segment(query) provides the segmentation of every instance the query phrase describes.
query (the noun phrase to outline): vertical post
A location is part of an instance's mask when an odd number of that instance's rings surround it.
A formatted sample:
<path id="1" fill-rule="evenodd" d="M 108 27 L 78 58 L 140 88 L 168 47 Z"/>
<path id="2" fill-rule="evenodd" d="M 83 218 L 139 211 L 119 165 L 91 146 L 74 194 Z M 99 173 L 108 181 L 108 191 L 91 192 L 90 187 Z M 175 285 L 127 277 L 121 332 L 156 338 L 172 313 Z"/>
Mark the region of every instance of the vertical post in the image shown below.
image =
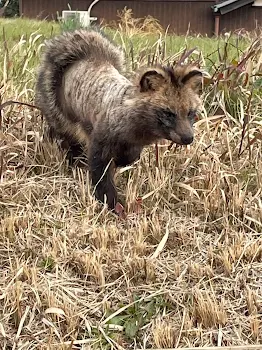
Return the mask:
<path id="1" fill-rule="evenodd" d="M 19 15 L 21 18 L 23 13 L 22 9 L 23 7 L 22 0 L 19 0 Z"/>
<path id="2" fill-rule="evenodd" d="M 216 15 L 215 18 L 215 35 L 218 36 L 220 32 L 220 15 Z"/>

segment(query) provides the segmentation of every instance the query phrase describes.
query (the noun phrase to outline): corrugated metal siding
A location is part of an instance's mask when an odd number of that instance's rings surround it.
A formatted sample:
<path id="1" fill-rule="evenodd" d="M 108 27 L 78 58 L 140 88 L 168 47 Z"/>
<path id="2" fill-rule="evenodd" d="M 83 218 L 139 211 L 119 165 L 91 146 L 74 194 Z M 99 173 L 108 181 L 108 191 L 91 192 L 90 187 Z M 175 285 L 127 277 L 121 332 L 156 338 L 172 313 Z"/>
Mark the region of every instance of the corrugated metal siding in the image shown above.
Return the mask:
<path id="1" fill-rule="evenodd" d="M 179 34 L 186 33 L 189 27 L 192 33 L 203 33 L 211 35 L 213 31 L 213 20 L 211 6 L 214 2 L 209 0 L 198 1 L 194 0 L 190 1 L 172 1 L 168 0 L 160 1 L 156 0 L 152 1 L 148 0 L 141 1 L 135 0 L 131 1 L 113 0 L 114 1 L 102 0 L 96 4 L 92 10 L 92 16 L 96 16 L 100 20 L 104 19 L 107 22 L 117 19 L 117 11 L 124 9 L 125 6 L 133 10 L 134 17 L 143 17 L 149 14 L 158 19 L 165 29 L 169 24 L 171 30 Z M 61 11 L 67 9 L 68 0 L 41 0 L 41 3 L 34 0 L 22 0 L 22 4 L 21 13 L 25 16 L 31 18 L 56 18 L 57 11 Z M 74 0 L 69 3 L 71 4 L 72 10 L 86 10 L 92 1 Z"/>
<path id="2" fill-rule="evenodd" d="M 92 11 L 93 15 L 108 21 L 117 19 L 117 11 L 123 9 L 125 6 L 133 10 L 134 17 L 143 17 L 149 14 L 159 20 L 163 27 L 166 28 L 169 24 L 170 30 L 179 34 L 186 33 L 189 27 L 191 32 L 198 33 L 206 33 L 210 35 L 212 34 L 213 20 L 212 12 L 210 7 L 213 2 L 203 2 L 187 1 L 186 3 L 181 1 L 174 2 L 162 1 L 132 1 L 112 1 L 109 7 L 108 1 L 100 1 Z"/>
<path id="3" fill-rule="evenodd" d="M 252 7 L 251 5 L 247 5 L 226 14 L 222 16 L 221 17 L 220 27 L 220 31 L 233 31 L 244 28 L 245 30 L 250 31 L 256 29 L 256 27 L 260 26 L 261 28 L 262 24 L 262 8 L 260 7 Z"/>
<path id="4" fill-rule="evenodd" d="M 61 14 L 62 10 L 68 10 L 68 4 L 69 2 L 73 10 L 86 10 L 91 2 L 92 1 L 75 0 L 71 1 L 65 0 L 43 0 L 39 1 L 33 0 L 21 0 L 22 4 L 20 9 L 20 13 L 26 17 L 33 18 L 38 18 L 45 19 L 43 18 L 53 19 L 57 19 L 57 10 Z"/>
<path id="5" fill-rule="evenodd" d="M 185 34 L 189 28 L 191 33 L 199 33 L 211 36 L 214 30 L 214 18 L 211 7 L 216 1 L 206 0 L 182 0 L 178 1 L 174 0 L 130 0 L 126 1 L 120 0 L 100 0 L 92 10 L 92 16 L 96 16 L 100 21 L 104 19 L 106 23 L 117 19 L 117 11 L 126 7 L 133 10 L 134 17 L 142 17 L 150 15 L 158 19 L 165 29 L 169 24 L 169 30 L 178 34 Z M 254 8 L 249 5 L 231 12 L 221 17 L 221 30 L 235 30 L 243 27 L 247 30 L 252 30 L 256 27 L 256 23 L 262 26 L 262 8 Z M 24 16 L 34 18 L 38 17 L 43 18 L 56 19 L 57 11 L 61 14 L 62 10 L 68 9 L 68 0 L 43 0 L 39 1 L 33 0 L 21 0 L 21 11 Z M 92 1 L 86 0 L 71 0 L 70 3 L 72 10 L 86 10 Z"/>

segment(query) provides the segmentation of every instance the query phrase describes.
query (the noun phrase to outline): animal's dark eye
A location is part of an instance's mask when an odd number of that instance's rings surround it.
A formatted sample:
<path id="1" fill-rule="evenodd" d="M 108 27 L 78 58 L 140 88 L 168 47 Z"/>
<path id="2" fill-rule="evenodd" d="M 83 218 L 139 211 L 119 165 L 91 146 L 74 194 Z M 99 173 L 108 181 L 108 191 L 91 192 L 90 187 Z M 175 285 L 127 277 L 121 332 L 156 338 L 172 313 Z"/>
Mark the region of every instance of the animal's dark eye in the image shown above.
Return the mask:
<path id="1" fill-rule="evenodd" d="M 171 111 L 169 110 L 160 110 L 162 111 L 158 113 L 158 118 L 160 123 L 165 126 L 168 127 L 174 127 L 174 126 L 176 122 L 177 115 Z"/>
<path id="2" fill-rule="evenodd" d="M 177 116 L 176 114 L 170 111 L 167 111 L 164 116 L 163 120 L 165 125 L 169 127 L 171 127 L 175 124 Z"/>
<path id="3" fill-rule="evenodd" d="M 166 112 L 165 116 L 166 116 L 167 119 L 171 119 L 172 120 L 176 118 L 177 117 L 176 113 L 170 112 Z"/>

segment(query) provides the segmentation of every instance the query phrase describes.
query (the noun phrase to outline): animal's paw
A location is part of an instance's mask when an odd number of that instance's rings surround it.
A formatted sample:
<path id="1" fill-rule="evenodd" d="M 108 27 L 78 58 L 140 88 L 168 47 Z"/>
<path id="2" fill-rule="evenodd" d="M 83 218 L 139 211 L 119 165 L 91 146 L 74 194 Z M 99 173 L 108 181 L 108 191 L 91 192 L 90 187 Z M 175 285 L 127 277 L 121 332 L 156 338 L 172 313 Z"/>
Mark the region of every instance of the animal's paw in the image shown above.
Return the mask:
<path id="1" fill-rule="evenodd" d="M 115 209 L 114 210 L 117 215 L 122 219 L 126 219 L 127 215 L 126 214 L 125 209 L 121 203 L 117 202 L 115 206 Z"/>

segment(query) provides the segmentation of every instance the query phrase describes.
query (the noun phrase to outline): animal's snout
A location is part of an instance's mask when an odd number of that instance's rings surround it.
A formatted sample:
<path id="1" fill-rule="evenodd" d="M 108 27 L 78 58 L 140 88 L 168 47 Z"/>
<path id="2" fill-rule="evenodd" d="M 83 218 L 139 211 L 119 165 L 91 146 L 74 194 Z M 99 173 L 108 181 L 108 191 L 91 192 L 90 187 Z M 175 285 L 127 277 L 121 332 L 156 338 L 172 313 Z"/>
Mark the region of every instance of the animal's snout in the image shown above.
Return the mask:
<path id="1" fill-rule="evenodd" d="M 182 144 L 187 145 L 192 143 L 194 138 L 193 135 L 188 135 L 190 136 L 182 136 L 181 139 Z"/>

